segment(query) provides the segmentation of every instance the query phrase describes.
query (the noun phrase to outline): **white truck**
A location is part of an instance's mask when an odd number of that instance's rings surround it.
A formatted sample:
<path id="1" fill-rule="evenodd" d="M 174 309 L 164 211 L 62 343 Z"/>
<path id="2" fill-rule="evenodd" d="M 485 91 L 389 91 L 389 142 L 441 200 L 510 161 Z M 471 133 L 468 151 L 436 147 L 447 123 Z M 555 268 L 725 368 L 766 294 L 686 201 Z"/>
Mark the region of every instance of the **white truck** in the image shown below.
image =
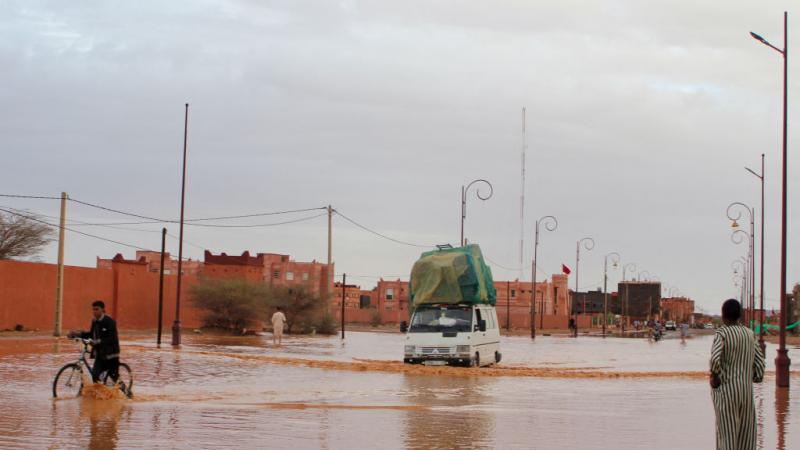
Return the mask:
<path id="1" fill-rule="evenodd" d="M 412 364 L 482 366 L 498 363 L 501 361 L 499 324 L 494 306 L 487 304 L 423 304 L 414 309 L 409 327 L 405 321 L 401 323 L 401 330 L 405 335 L 404 362 Z"/>

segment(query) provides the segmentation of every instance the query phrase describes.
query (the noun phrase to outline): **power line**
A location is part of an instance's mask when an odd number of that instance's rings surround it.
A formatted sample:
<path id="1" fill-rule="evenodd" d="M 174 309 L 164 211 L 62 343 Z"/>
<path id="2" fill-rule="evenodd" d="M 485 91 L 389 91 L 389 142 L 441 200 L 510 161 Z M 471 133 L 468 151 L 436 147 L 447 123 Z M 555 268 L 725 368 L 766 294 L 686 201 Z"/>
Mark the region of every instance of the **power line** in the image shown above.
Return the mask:
<path id="1" fill-rule="evenodd" d="M 521 270 L 519 267 L 514 268 L 505 266 L 497 263 L 484 254 L 483 257 L 493 265 L 506 270 L 514 272 Z M 537 266 L 537 272 L 545 276 L 549 276 L 552 275 Z M 532 265 L 531 264 L 524 267 L 523 270 L 531 269 Z"/>
<path id="2" fill-rule="evenodd" d="M 106 211 L 137 218 L 153 221 L 160 223 L 169 222 L 176 222 L 174 221 L 161 219 L 134 213 L 131 213 L 111 208 L 82 201 L 74 198 L 66 197 L 69 201 L 87 206 Z"/>
<path id="3" fill-rule="evenodd" d="M 326 212 L 320 214 L 287 221 L 258 224 L 245 224 L 241 225 L 225 224 L 211 224 L 189 223 L 184 223 L 184 225 L 208 228 L 254 228 L 275 226 L 301 222 L 311 220 L 328 214 Z M 148 222 L 134 222 L 102 223 L 82 223 L 77 226 L 88 226 L 111 227 L 118 225 L 150 224 L 173 223 L 178 223 L 170 221 L 166 222 L 146 221 Z M 204 219 L 196 219 L 199 220 L 206 220 Z"/>
<path id="4" fill-rule="evenodd" d="M 333 212 L 352 224 L 363 230 L 387 240 L 403 245 L 421 248 L 431 248 L 436 246 L 434 245 L 424 245 L 411 243 L 403 241 L 387 236 L 369 228 L 353 220 L 336 210 Z"/>
<path id="5" fill-rule="evenodd" d="M 216 220 L 237 219 L 244 218 L 261 217 L 266 216 L 287 214 L 320 210 L 327 210 L 327 206 L 323 207 L 307 208 L 301 209 L 289 210 L 273 212 L 259 213 L 239 215 L 229 216 L 225 216 L 204 218 L 190 219 L 185 219 L 184 222 L 207 221 L 212 220 Z"/>
<path id="6" fill-rule="evenodd" d="M 187 225 L 199 227 L 216 228 L 249 228 L 268 227 L 289 224 L 307 221 L 327 215 L 327 211 L 323 213 L 292 220 L 279 222 L 260 224 L 233 225 L 225 224 L 211 224 L 189 223 L 184 223 Z"/>
<path id="7" fill-rule="evenodd" d="M 192 246 L 205 251 L 211 247 L 205 247 L 194 243 L 185 239 L 183 241 L 191 246 Z M 167 232 L 166 235 L 175 239 L 180 239 L 179 237 Z"/>
<path id="8" fill-rule="evenodd" d="M 67 227 L 63 227 L 63 229 L 74 233 L 116 244 L 140 250 L 149 250 L 143 247 L 118 241 L 87 233 L 71 229 Z M 61 226 L 50 223 L 28 215 L 23 214 L 2 208 L 0 210 L 13 215 L 26 218 L 33 221 L 38 222 L 57 229 L 61 229 Z"/>
<path id="9" fill-rule="evenodd" d="M 61 198 L 62 197 L 44 196 L 25 195 L 17 194 L 0 194 L 0 197 L 13 198 L 37 199 L 41 199 L 60 200 Z"/>
<path id="10" fill-rule="evenodd" d="M 95 204 L 72 198 L 67 200 L 80 204 L 109 212 L 147 220 L 149 222 L 143 222 L 109 223 L 113 225 L 146 224 L 147 223 L 179 223 L 179 220 L 169 219 L 162 219 L 148 216 L 141 214 L 124 211 L 100 205 Z M 192 222 L 248 218 L 287 214 L 327 209 L 327 207 L 315 207 L 313 208 L 307 208 L 281 211 L 225 216 L 210 217 L 190 219 L 185 219 L 183 223 Z M 202 224 L 190 224 L 197 226 L 236 227 L 271 226 L 271 224 L 259 225 L 235 225 L 213 224 L 206 225 Z"/>
<path id="11" fill-rule="evenodd" d="M 74 219 L 67 219 L 68 225 L 81 226 L 102 226 L 108 228 L 126 231 L 142 232 L 151 233 L 161 233 L 161 230 L 150 230 L 135 228 L 131 228 L 121 227 L 113 225 L 99 224 L 95 224 Z M 38 212 L 33 212 L 38 216 L 54 219 L 58 220 L 61 217 L 49 215 Z M 21 212 L 26 212 L 28 211 L 15 208 L 6 205 L 1 207 L 7 208 L 14 211 Z"/>

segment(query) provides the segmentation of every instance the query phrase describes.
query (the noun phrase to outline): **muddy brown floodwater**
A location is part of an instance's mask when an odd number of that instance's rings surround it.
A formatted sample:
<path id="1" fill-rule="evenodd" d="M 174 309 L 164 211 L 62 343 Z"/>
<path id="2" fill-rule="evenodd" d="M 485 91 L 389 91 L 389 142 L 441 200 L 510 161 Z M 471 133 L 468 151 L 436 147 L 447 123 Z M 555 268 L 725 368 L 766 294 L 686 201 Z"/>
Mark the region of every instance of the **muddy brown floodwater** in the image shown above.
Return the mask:
<path id="1" fill-rule="evenodd" d="M 156 348 L 153 335 L 123 336 L 123 360 L 132 367 L 135 379 L 134 400 L 121 399 L 99 392 L 80 398 L 52 400 L 51 383 L 58 368 L 78 357 L 78 347 L 69 340 L 44 337 L 0 337 L 0 448 L 148 448 L 232 448 L 351 449 L 551 448 L 572 449 L 714 449 L 714 416 L 705 374 L 711 336 L 697 336 L 685 341 L 669 336 L 657 344 L 643 339 L 540 337 L 533 341 L 522 336 L 502 339 L 503 362 L 499 367 L 478 369 L 407 366 L 400 363 L 404 337 L 398 334 L 351 332 L 343 343 L 338 337 L 288 337 L 281 348 L 272 348 L 270 336 L 244 338 L 186 335 L 181 349 Z M 791 391 L 774 389 L 774 344 L 768 348 L 768 376 L 755 390 L 760 431 L 759 449 L 799 449 L 800 442 L 800 373 L 793 371 Z M 800 350 L 792 348 L 789 356 L 800 366 Z"/>

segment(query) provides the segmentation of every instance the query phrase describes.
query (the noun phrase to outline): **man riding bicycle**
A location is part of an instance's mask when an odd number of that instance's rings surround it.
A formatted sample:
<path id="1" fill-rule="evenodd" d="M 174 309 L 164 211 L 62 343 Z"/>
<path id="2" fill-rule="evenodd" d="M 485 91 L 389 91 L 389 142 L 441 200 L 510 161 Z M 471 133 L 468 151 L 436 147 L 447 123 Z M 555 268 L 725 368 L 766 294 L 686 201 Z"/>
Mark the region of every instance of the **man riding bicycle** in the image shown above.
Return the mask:
<path id="1" fill-rule="evenodd" d="M 118 336 L 116 322 L 109 316 L 105 314 L 105 305 L 103 301 L 97 300 L 92 303 L 92 309 L 93 317 L 89 331 L 71 331 L 67 337 L 74 338 L 90 339 L 93 346 L 92 356 L 96 359 L 92 369 L 92 377 L 94 382 L 98 382 L 100 375 L 106 371 L 108 375 L 115 383 L 118 379 L 120 346 Z"/>

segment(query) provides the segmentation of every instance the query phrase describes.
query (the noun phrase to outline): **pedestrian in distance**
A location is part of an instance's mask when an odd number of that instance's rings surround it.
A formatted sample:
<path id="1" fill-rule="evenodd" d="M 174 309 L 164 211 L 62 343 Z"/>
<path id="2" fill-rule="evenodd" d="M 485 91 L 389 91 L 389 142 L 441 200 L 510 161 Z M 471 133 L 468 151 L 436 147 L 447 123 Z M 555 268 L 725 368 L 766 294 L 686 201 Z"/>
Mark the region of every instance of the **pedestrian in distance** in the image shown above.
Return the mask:
<path id="1" fill-rule="evenodd" d="M 273 345 L 281 345 L 284 326 L 286 322 L 286 318 L 280 306 L 278 306 L 276 312 L 272 316 L 271 320 L 273 327 Z"/>
<path id="2" fill-rule="evenodd" d="M 742 312 L 741 304 L 736 299 L 729 299 L 722 304 L 723 325 L 716 330 L 711 352 L 709 376 L 716 419 L 716 450 L 755 450 L 757 441 L 757 429 L 756 412 L 753 393 L 753 383 L 762 383 L 765 367 L 764 357 L 751 329 L 739 323 Z"/>

